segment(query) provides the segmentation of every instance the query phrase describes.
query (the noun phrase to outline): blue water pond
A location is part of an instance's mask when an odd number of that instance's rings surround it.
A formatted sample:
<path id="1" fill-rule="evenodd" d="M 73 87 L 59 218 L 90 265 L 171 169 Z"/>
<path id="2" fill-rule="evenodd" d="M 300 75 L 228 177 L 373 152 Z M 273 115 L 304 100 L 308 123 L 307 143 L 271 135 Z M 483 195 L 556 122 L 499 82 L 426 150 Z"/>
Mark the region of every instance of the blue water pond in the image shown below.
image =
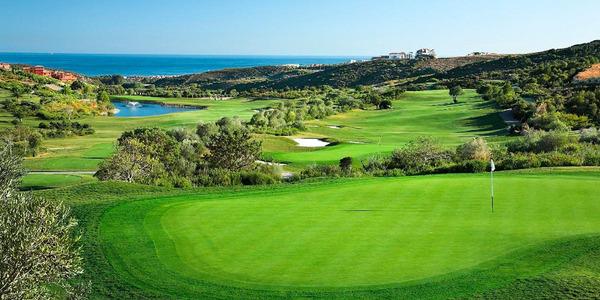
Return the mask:
<path id="1" fill-rule="evenodd" d="M 117 110 L 117 111 L 114 115 L 117 117 L 142 117 L 162 115 L 172 113 L 191 111 L 200 109 L 204 109 L 201 107 L 179 106 L 159 104 L 160 103 L 144 102 L 139 102 L 119 101 L 115 100 L 111 101 Z"/>

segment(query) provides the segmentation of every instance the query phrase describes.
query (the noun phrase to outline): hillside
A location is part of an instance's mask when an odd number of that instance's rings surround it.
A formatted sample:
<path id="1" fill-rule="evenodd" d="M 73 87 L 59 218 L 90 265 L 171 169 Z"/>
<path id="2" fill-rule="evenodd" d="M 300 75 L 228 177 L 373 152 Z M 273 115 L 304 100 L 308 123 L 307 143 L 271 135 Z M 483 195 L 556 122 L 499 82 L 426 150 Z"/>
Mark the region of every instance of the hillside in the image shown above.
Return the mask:
<path id="1" fill-rule="evenodd" d="M 252 82 L 275 81 L 315 72 L 307 68 L 298 69 L 282 66 L 258 66 L 260 67 L 242 68 L 234 68 L 180 76 L 163 78 L 157 80 L 153 83 L 157 86 L 169 86 L 191 84 L 197 84 L 203 87 L 212 89 L 229 88 L 235 85 Z"/>
<path id="2" fill-rule="evenodd" d="M 163 87 L 167 86 L 196 84 L 203 88 L 212 89 L 235 89 L 240 90 L 265 89 L 302 88 L 327 85 L 334 87 L 355 87 L 361 85 L 375 85 L 392 81 L 397 84 L 403 85 L 433 81 L 484 79 L 505 80 L 510 78 L 516 70 L 533 69 L 549 63 L 564 62 L 564 66 L 555 66 L 567 72 L 570 80 L 577 73 L 588 67 L 596 60 L 600 60 L 600 40 L 561 49 L 555 49 L 534 53 L 519 55 L 493 55 L 454 57 L 425 60 L 390 60 L 370 61 L 310 68 L 306 67 L 292 68 L 281 66 L 269 66 L 231 69 L 159 79 L 151 83 Z"/>

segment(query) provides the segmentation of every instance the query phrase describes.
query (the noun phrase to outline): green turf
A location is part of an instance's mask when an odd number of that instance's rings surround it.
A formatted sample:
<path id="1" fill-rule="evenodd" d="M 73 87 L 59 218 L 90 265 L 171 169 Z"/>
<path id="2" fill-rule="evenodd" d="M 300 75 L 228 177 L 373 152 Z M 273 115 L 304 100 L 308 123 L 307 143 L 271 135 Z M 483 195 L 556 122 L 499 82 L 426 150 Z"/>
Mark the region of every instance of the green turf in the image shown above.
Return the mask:
<path id="1" fill-rule="evenodd" d="M 95 180 L 91 175 L 67 174 L 29 174 L 24 177 L 21 186 L 21 190 L 32 190 L 49 189 L 68 186 Z"/>
<path id="2" fill-rule="evenodd" d="M 316 163 L 330 163 L 339 161 L 343 156 L 351 156 L 358 159 L 362 159 L 376 153 L 389 152 L 411 140 L 424 136 L 430 136 L 449 146 L 454 146 L 476 136 L 486 137 L 490 142 L 503 141 L 507 139 L 505 126 L 492 103 L 484 101 L 472 89 L 467 91 L 458 104 L 453 104 L 446 90 L 408 92 L 400 99 L 393 102 L 393 110 L 358 110 L 332 116 L 324 120 L 311 121 L 306 123 L 307 130 L 298 134 L 297 137 L 316 137 L 331 138 L 342 143 L 337 145 L 314 149 L 309 149 L 297 147 L 285 137 L 262 137 L 265 141 L 265 156 L 278 161 L 301 165 Z M 342 128 L 336 129 L 328 126 L 338 126 Z"/>
<path id="3" fill-rule="evenodd" d="M 489 204 L 489 179 L 487 175 L 446 175 L 396 178 L 352 179 L 260 189 L 191 194 L 188 190 L 181 196 L 156 197 L 142 201 L 128 202 L 115 206 L 99 217 L 98 242 L 110 268 L 121 281 L 153 295 L 191 297 L 205 294 L 213 297 L 240 298 L 271 296 L 343 297 L 350 296 L 422 296 L 440 298 L 486 293 L 511 284 L 518 278 L 534 278 L 550 272 L 557 278 L 566 273 L 557 269 L 575 257 L 590 255 L 590 247 L 600 244 L 591 235 L 600 233 L 600 204 L 594 196 L 600 179 L 599 169 L 567 169 L 575 171 L 512 172 L 496 174 L 497 203 L 495 212 L 491 214 Z M 598 273 L 592 273 L 592 280 L 597 280 Z M 581 240 L 571 241 L 581 235 Z"/>

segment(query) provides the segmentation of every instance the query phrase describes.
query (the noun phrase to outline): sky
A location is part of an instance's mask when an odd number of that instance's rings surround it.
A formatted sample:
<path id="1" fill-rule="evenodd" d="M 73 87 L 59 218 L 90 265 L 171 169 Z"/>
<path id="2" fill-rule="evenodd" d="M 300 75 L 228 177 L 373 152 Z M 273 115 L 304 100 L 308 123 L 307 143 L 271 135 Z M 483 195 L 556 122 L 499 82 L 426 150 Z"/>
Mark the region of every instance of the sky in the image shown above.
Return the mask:
<path id="1" fill-rule="evenodd" d="M 273 55 L 330 55 L 334 56 L 377 55 L 395 51 L 414 51 L 419 48 L 435 48 L 440 56 L 454 56 L 476 51 L 504 53 L 523 53 L 563 47 L 600 39 L 600 0 L 431 0 L 427 1 L 405 0 L 123 0 L 0 0 L 2 15 L 0 19 L 0 52 L 160 54 Z"/>

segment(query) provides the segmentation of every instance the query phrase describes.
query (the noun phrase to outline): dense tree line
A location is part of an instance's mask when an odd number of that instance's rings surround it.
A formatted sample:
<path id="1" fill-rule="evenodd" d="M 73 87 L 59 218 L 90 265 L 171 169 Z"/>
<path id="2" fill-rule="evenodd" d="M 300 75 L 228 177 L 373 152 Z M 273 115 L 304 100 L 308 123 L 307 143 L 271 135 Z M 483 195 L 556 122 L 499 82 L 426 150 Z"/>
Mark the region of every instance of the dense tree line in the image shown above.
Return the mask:
<path id="1" fill-rule="evenodd" d="M 249 128 L 256 132 L 268 133 L 282 135 L 290 135 L 294 133 L 298 130 L 304 130 L 304 120 L 321 119 L 340 112 L 344 112 L 354 109 L 366 109 L 373 107 L 380 109 L 392 109 L 392 100 L 397 99 L 401 96 L 404 91 L 397 89 L 388 89 L 381 91 L 368 87 L 362 87 L 358 89 L 333 89 L 329 87 L 324 87 L 319 95 L 306 99 L 290 100 L 280 103 L 277 107 L 264 109 L 254 114 L 248 123 Z"/>

